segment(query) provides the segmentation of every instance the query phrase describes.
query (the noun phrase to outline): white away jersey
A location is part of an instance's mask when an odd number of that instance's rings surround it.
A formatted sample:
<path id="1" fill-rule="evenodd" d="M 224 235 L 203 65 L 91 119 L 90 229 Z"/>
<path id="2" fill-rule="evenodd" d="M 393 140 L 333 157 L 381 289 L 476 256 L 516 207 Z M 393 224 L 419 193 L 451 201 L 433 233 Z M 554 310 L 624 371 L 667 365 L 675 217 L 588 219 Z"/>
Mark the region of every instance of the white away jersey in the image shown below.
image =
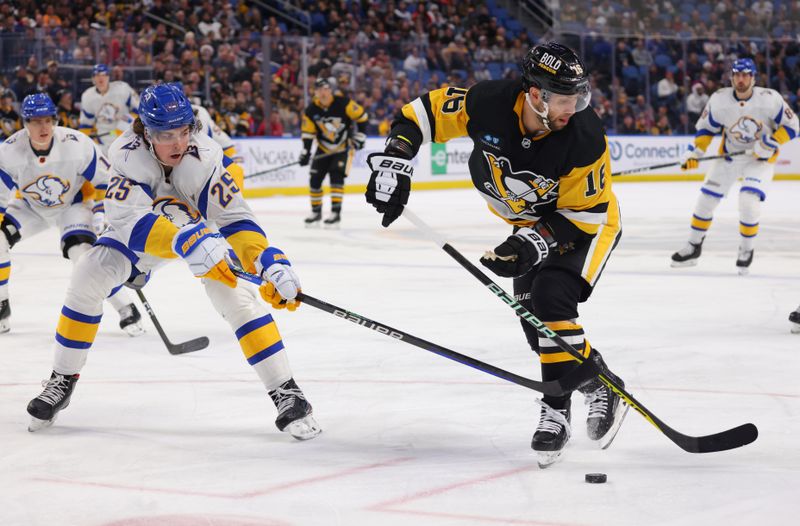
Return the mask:
<path id="1" fill-rule="evenodd" d="M 70 128 L 55 126 L 54 131 L 54 142 L 48 156 L 37 156 L 31 147 L 27 130 L 23 129 L 17 132 L 0 145 L 0 215 L 4 212 L 16 188 L 28 204 L 43 217 L 47 219 L 56 217 L 72 204 L 93 198 L 91 189 L 81 192 L 85 182 L 100 184 L 105 182 L 100 180 L 105 172 L 97 169 L 98 157 L 94 143 L 85 135 Z"/>
<path id="2" fill-rule="evenodd" d="M 94 86 L 84 91 L 81 98 L 80 130 L 95 128 L 98 135 L 111 132 L 117 130 L 121 131 L 126 129 L 132 120 L 131 114 L 136 112 L 139 102 L 138 94 L 126 83 L 121 81 L 111 81 L 109 85 L 107 92 L 101 95 Z"/>
<path id="3" fill-rule="evenodd" d="M 760 87 L 754 87 L 750 98 L 743 101 L 736 99 L 732 86 L 720 89 L 712 95 L 696 125 L 698 139 L 705 136 L 709 137 L 723 133 L 724 137 L 720 153 L 731 153 L 752 150 L 755 142 L 764 135 L 771 136 L 781 129 L 787 140 L 794 138 L 798 132 L 798 117 L 785 102 L 779 93 L 771 89 Z"/>
<path id="4" fill-rule="evenodd" d="M 201 123 L 202 127 L 201 132 L 205 134 L 217 142 L 221 147 L 224 152 L 235 146 L 229 135 L 225 132 L 214 122 L 209 113 L 204 107 L 197 105 L 191 105 L 197 119 Z"/>
<path id="5" fill-rule="evenodd" d="M 186 154 L 168 176 L 142 139 L 130 128 L 111 145 L 109 156 L 112 167 L 105 201 L 106 217 L 110 227 L 98 242 L 121 250 L 135 265 L 143 256 L 174 257 L 170 244 L 176 230 L 158 218 L 163 218 L 176 227 L 205 220 L 207 224 L 213 223 L 226 238 L 243 230 L 264 236 L 252 212 L 226 169 L 232 161 L 224 156 L 221 147 L 205 134 L 193 134 Z M 142 271 L 152 264 L 152 258 L 149 263 L 138 265 Z"/>

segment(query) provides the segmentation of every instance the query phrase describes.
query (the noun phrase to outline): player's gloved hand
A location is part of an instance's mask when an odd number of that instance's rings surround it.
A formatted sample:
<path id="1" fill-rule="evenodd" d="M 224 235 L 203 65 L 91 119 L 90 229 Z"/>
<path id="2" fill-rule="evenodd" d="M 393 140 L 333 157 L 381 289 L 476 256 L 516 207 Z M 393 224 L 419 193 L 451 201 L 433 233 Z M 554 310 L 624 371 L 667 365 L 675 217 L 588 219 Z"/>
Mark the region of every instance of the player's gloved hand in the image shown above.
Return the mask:
<path id="1" fill-rule="evenodd" d="M 310 158 L 310 151 L 306 149 L 302 150 L 298 159 L 298 164 L 301 166 L 306 166 L 309 164 Z"/>
<path id="2" fill-rule="evenodd" d="M 767 161 L 778 151 L 779 143 L 773 138 L 765 134 L 759 140 L 754 143 L 753 150 L 753 154 L 756 159 L 763 161 Z"/>
<path id="3" fill-rule="evenodd" d="M 92 223 L 92 227 L 94 232 L 99 237 L 106 228 L 105 214 L 104 210 L 104 206 L 102 202 L 94 205 L 92 209 L 93 213 Z"/>
<path id="4" fill-rule="evenodd" d="M 681 165 L 680 164 L 681 170 L 693 170 L 699 167 L 699 159 L 703 156 L 704 152 L 696 148 L 691 144 L 681 157 L 680 161 Z"/>
<path id="5" fill-rule="evenodd" d="M 383 214 L 382 226 L 387 227 L 402 214 L 403 208 L 407 204 L 411 187 L 411 177 L 413 173 L 413 166 L 411 160 L 395 155 L 387 153 L 371 153 L 367 159 L 367 163 L 372 171 L 366 192 L 366 199 L 379 213 Z"/>
<path id="6" fill-rule="evenodd" d="M 496 274 L 502 277 L 514 278 L 524 275 L 538 265 L 548 256 L 550 248 L 555 242 L 550 231 L 543 225 L 538 223 L 533 228 L 525 227 L 520 229 L 493 250 L 485 253 L 480 262 Z"/>
<path id="7" fill-rule="evenodd" d="M 237 279 L 229 267 L 225 259 L 227 247 L 220 234 L 212 232 L 204 223 L 200 222 L 196 224 L 189 224 L 181 228 L 175 236 L 172 245 L 173 251 L 185 260 L 196 277 L 209 278 L 220 282 L 231 288 L 236 288 Z"/>
<path id="8" fill-rule="evenodd" d="M 276 309 L 286 308 L 290 311 L 295 311 L 301 302 L 297 299 L 297 294 L 302 290 L 299 279 L 292 269 L 289 260 L 281 250 L 275 247 L 267 247 L 255 262 L 256 272 L 266 282 L 259 289 L 262 298 Z"/>
<path id="9" fill-rule="evenodd" d="M 357 150 L 363 149 L 365 145 L 367 137 L 365 133 L 359 132 L 355 132 L 357 133 L 352 134 L 350 138 L 354 148 Z"/>

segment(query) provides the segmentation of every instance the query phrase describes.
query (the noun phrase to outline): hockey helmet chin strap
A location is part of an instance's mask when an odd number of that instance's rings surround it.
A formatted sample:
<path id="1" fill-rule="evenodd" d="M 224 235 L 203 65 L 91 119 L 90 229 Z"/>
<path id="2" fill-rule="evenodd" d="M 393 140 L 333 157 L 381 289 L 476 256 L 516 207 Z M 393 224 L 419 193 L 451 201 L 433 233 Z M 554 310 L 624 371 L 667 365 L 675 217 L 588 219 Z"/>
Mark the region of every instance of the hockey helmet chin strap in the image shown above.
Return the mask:
<path id="1" fill-rule="evenodd" d="M 542 102 L 544 109 L 543 111 L 538 111 L 533 104 L 530 98 L 530 92 L 526 92 L 525 97 L 526 102 L 532 111 L 536 114 L 541 118 L 543 124 L 548 131 L 552 131 L 550 127 L 550 122 L 547 116 L 549 111 L 549 107 L 542 97 Z"/>

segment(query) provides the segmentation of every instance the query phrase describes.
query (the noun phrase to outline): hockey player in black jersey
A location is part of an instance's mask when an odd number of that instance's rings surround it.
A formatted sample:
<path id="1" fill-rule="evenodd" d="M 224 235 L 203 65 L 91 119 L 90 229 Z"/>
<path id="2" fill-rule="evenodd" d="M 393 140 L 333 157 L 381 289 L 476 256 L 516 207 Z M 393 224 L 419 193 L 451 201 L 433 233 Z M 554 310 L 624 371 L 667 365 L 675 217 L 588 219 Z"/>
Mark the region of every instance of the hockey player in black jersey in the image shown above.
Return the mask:
<path id="1" fill-rule="evenodd" d="M 475 144 L 468 163 L 473 183 L 486 201 L 490 211 L 513 226 L 513 234 L 481 258 L 481 263 L 500 276 L 513 278 L 516 299 L 587 358 L 593 351 L 578 320 L 578 304 L 587 300 L 621 234 L 620 215 L 617 200 L 611 189 L 611 168 L 606 136 L 600 120 L 588 105 L 591 91 L 583 63 L 571 49 L 553 42 L 533 47 L 524 59 L 522 80 L 482 81 L 468 89 L 452 87 L 434 90 L 406 104 L 394 120 L 384 153 L 371 154 L 368 159 L 372 172 L 366 193 L 367 201 L 383 215 L 382 224 L 385 228 L 401 215 L 409 196 L 414 158 L 422 144 L 469 136 Z M 543 396 L 540 421 L 531 443 L 543 468 L 553 463 L 560 455 L 570 435 L 570 397 Z M 627 408 L 613 392 L 596 379 L 581 388 L 588 405 L 587 431 L 590 438 L 606 448 L 617 433 Z M 561 377 L 577 365 L 576 361 L 524 321 L 522 326 L 531 348 L 539 354 L 544 381 Z"/>
<path id="2" fill-rule="evenodd" d="M 347 97 L 333 93 L 332 81 L 324 78 L 318 78 L 315 83 L 315 96 L 309 106 L 305 109 L 302 120 L 302 134 L 303 148 L 299 160 L 300 167 L 308 165 L 311 158 L 311 144 L 316 137 L 318 145 L 310 170 L 310 196 L 312 213 L 305 221 L 307 227 L 319 226 L 321 219 L 323 190 L 322 183 L 326 174 L 330 174 L 331 203 L 331 216 L 327 217 L 324 222 L 326 227 L 339 228 L 344 189 L 344 181 L 349 171 L 352 159 L 352 147 L 357 150 L 362 149 L 366 141 L 366 130 L 368 115 L 362 107 Z M 351 131 L 354 123 L 357 131 Z"/>

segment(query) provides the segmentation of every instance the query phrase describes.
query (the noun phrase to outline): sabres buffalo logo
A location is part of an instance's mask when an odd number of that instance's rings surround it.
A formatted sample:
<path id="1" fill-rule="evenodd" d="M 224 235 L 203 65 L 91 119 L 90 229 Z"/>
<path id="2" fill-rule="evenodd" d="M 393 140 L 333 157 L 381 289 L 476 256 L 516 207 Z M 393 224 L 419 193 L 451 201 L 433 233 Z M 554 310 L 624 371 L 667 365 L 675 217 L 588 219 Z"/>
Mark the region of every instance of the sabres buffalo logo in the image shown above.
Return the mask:
<path id="1" fill-rule="evenodd" d="M 753 118 L 748 116 L 742 116 L 729 130 L 729 134 L 739 142 L 744 143 L 751 143 L 756 141 L 760 135 L 762 124 Z"/>
<path id="2" fill-rule="evenodd" d="M 483 152 L 488 165 L 491 176 L 491 182 L 485 182 L 484 187 L 492 196 L 501 201 L 515 214 L 519 214 L 533 211 L 534 207 L 554 201 L 558 196 L 557 190 L 558 182 L 529 171 L 513 171 L 510 161 L 505 157 L 499 157 L 487 152 Z"/>
<path id="3" fill-rule="evenodd" d="M 64 204 L 62 197 L 70 190 L 70 183 L 54 175 L 46 174 L 48 175 L 42 175 L 23 189 L 24 194 L 32 199 L 37 203 L 46 207 L 56 207 Z"/>
<path id="4" fill-rule="evenodd" d="M 194 210 L 185 203 L 172 197 L 164 197 L 156 200 L 153 204 L 153 211 L 158 214 L 164 217 L 177 226 L 182 227 L 186 225 L 199 222 L 200 216 L 198 212 Z"/>

